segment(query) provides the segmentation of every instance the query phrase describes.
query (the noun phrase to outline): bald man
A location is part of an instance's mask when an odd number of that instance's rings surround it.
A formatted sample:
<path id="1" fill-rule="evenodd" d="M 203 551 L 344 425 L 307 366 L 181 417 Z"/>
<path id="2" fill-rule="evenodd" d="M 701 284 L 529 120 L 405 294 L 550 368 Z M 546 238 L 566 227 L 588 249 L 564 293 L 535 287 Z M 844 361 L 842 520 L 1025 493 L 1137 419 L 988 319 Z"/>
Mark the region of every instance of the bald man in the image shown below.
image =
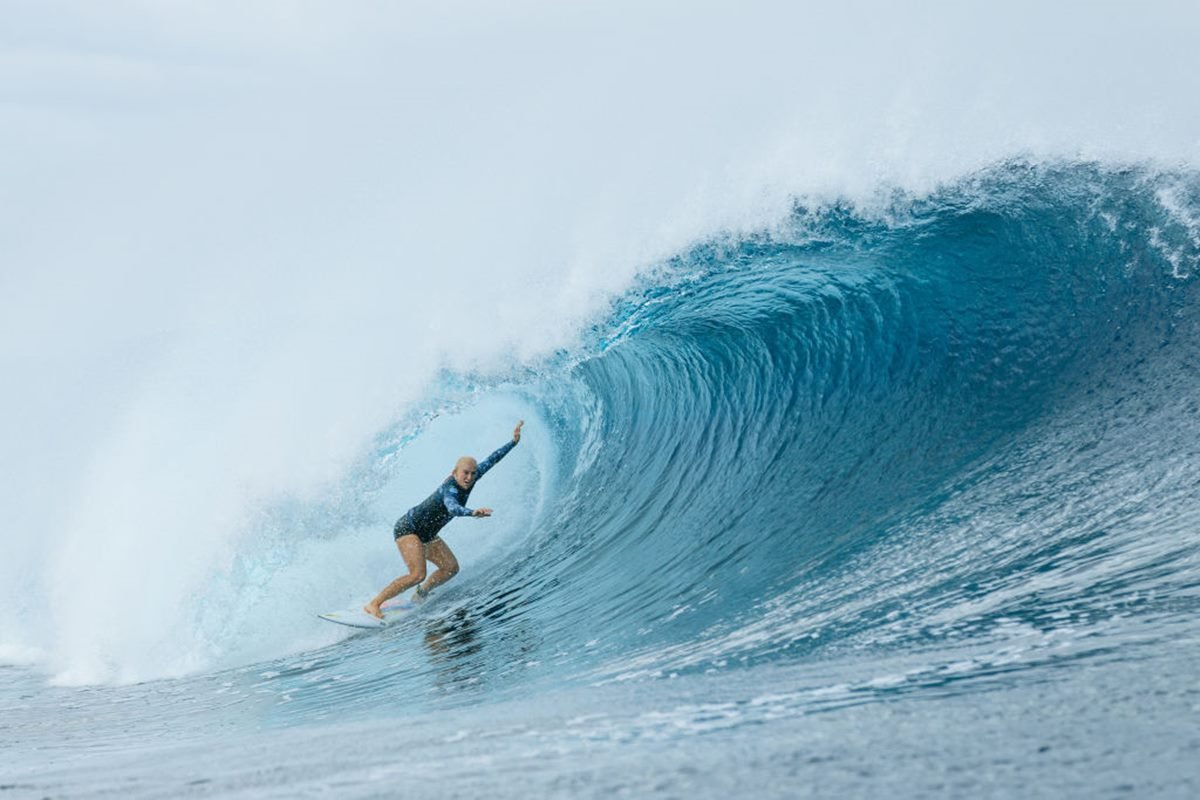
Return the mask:
<path id="1" fill-rule="evenodd" d="M 420 602 L 434 588 L 448 581 L 458 572 L 459 566 L 455 556 L 439 535 L 440 530 L 456 516 L 489 517 L 493 511 L 489 508 L 470 509 L 466 505 L 470 493 L 478 480 L 520 442 L 523 419 L 515 427 L 512 440 L 501 447 L 480 463 L 468 455 L 458 459 L 452 473 L 426 500 L 409 510 L 394 526 L 394 540 L 410 573 L 396 579 L 383 588 L 377 596 L 364 607 L 364 611 L 378 618 L 383 618 L 380 605 L 413 586 L 417 586 L 413 599 Z M 426 560 L 434 562 L 438 569 L 426 580 Z"/>

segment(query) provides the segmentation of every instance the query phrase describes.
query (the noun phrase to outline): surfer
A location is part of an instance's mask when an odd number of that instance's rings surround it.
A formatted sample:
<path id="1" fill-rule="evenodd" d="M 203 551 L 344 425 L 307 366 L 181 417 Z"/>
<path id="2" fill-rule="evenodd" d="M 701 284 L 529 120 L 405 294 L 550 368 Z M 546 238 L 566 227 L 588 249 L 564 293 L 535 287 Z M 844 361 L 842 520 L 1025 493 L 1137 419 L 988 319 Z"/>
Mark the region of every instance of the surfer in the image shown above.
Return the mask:
<path id="1" fill-rule="evenodd" d="M 465 505 L 476 482 L 520 441 L 523 419 L 515 426 L 512 439 L 481 462 L 467 455 L 459 458 L 450 476 L 425 500 L 405 513 L 394 525 L 394 539 L 409 572 L 388 584 L 363 610 L 378 618 L 383 618 L 380 605 L 413 586 L 417 586 L 413 600 L 420 602 L 435 588 L 451 579 L 459 570 L 457 559 L 439 535 L 439 531 L 456 516 L 487 517 L 493 513 L 490 508 L 469 509 Z M 432 561 L 438 569 L 426 579 L 426 561 Z"/>

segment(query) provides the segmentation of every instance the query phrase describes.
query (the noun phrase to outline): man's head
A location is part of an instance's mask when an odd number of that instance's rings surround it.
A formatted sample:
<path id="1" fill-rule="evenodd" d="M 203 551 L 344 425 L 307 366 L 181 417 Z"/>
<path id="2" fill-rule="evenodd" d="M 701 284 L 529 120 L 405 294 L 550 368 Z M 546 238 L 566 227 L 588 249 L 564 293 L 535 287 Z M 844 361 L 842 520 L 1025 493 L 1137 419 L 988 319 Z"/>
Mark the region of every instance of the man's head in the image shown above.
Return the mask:
<path id="1" fill-rule="evenodd" d="M 469 456 L 463 456 L 457 461 L 454 469 L 452 475 L 459 487 L 465 490 L 470 489 L 473 485 L 476 479 L 478 466 L 476 460 Z"/>

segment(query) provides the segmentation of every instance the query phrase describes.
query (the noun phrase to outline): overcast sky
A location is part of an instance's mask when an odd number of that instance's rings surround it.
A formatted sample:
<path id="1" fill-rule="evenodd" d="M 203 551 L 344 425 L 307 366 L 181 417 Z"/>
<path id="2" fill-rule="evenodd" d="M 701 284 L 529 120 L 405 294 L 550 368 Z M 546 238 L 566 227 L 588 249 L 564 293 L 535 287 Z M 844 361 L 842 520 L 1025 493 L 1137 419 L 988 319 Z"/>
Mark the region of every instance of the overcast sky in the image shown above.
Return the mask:
<path id="1" fill-rule="evenodd" d="M 8 643 L 34 618 L 29 639 L 64 667 L 136 663 L 186 598 L 235 551 L 250 507 L 278 496 L 318 496 L 385 426 L 404 416 L 440 368 L 499 370 L 571 344 L 576 331 L 647 266 L 719 231 L 754 230 L 777 221 L 795 195 L 869 200 L 881 186 L 922 190 L 1013 154 L 1194 165 L 1200 155 L 1200 11 L 1195 3 L 1002 2 L 837 3 L 457 2 L 71 2 L 0 0 L 0 372 L 0 504 L 6 520 L 0 539 L 0 633 Z M 87 630 L 70 613 L 77 596 L 89 598 Z M 153 589 L 154 607 L 137 597 Z"/>

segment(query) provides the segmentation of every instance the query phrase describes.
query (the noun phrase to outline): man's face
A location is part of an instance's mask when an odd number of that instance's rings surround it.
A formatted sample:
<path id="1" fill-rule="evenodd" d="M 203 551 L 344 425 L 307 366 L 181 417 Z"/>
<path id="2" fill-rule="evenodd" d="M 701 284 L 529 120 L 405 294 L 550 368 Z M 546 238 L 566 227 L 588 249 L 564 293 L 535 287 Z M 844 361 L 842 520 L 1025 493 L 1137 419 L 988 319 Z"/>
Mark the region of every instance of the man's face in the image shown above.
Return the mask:
<path id="1" fill-rule="evenodd" d="M 474 459 L 460 459 L 453 472 L 453 476 L 457 484 L 464 489 L 470 489 L 475 481 L 477 472 L 477 464 Z"/>

